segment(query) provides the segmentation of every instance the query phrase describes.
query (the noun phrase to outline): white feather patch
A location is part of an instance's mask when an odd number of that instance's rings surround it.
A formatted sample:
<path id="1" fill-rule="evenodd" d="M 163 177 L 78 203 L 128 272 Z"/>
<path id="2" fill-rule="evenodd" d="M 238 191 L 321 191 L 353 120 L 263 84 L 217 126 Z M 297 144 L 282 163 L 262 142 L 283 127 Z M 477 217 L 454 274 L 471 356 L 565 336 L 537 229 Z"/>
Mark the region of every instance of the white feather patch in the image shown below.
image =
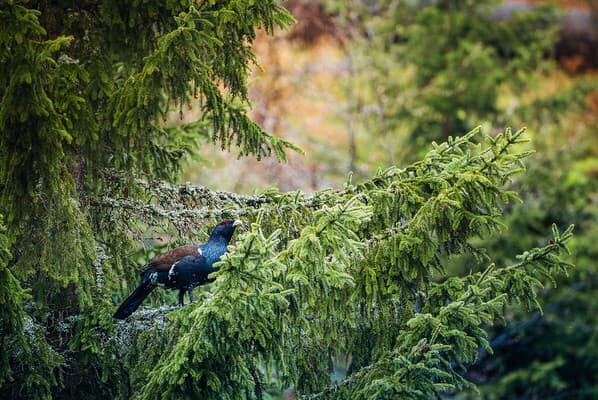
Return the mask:
<path id="1" fill-rule="evenodd" d="M 168 275 L 169 280 L 171 280 L 174 274 L 175 274 L 174 269 L 176 265 L 179 262 L 175 262 L 175 264 L 174 262 L 169 270 Z"/>

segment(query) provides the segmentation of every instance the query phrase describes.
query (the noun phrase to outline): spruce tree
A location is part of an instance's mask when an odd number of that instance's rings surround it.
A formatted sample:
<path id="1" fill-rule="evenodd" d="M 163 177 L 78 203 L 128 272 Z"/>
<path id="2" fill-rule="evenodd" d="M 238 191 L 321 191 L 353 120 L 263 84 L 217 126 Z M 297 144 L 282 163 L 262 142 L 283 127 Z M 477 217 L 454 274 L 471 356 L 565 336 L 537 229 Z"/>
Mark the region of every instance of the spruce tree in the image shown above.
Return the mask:
<path id="1" fill-rule="evenodd" d="M 493 330 L 491 342 L 497 346 L 495 354 L 485 354 L 468 375 L 483 387 L 483 398 L 507 399 L 553 397 L 596 398 L 596 342 L 594 333 L 596 301 L 596 268 L 592 243 L 595 236 L 595 141 L 595 97 L 589 97 L 596 87 L 595 79 L 577 79 L 560 72 L 543 59 L 551 50 L 557 29 L 555 9 L 534 7 L 520 11 L 507 7 L 500 9 L 500 1 L 375 2 L 359 1 L 327 1 L 351 35 L 344 35 L 356 72 L 348 83 L 361 106 L 353 116 L 365 132 L 363 146 L 370 150 L 373 142 L 384 148 L 389 164 L 400 154 L 414 154 L 427 148 L 428 138 L 439 138 L 456 128 L 463 129 L 482 120 L 494 130 L 507 123 L 527 124 L 542 153 L 526 162 L 531 171 L 513 184 L 525 201 L 521 204 L 506 207 L 509 234 L 486 238 L 483 243 L 501 264 L 513 262 L 513 254 L 547 241 L 546 231 L 554 221 L 563 228 L 574 222 L 579 228 L 572 244 L 578 269 L 568 277 L 563 277 L 541 292 L 542 302 L 547 304 L 546 313 L 511 309 L 506 325 Z M 472 257 L 451 261 L 450 274 L 466 274 L 481 267 Z M 571 80 L 575 84 L 554 94 L 555 87 L 565 88 Z M 551 71 L 546 75 L 533 73 L 538 66 L 541 72 Z M 409 146 L 392 146 L 406 141 Z"/>
<path id="2" fill-rule="evenodd" d="M 483 244 L 500 262 L 509 263 L 513 253 L 546 241 L 545 231 L 552 222 L 564 227 L 573 222 L 576 226 L 576 234 L 570 244 L 576 267 L 567 277 L 563 276 L 540 293 L 540 300 L 543 306 L 543 313 L 512 309 L 505 325 L 495 327 L 491 334 L 495 354 L 483 354 L 467 374 L 480 384 L 484 398 L 497 399 L 526 398 L 561 398 L 592 399 L 598 395 L 598 387 L 594 378 L 598 373 L 598 355 L 595 328 L 598 322 L 598 271 L 596 267 L 596 251 L 594 243 L 598 226 L 598 215 L 594 198 L 598 189 L 594 176 L 598 163 L 595 141 L 596 133 L 596 117 L 587 98 L 598 86 L 595 80 L 579 79 L 569 88 L 520 106 L 513 117 L 535 122 L 529 127 L 537 132 L 534 142 L 539 154 L 527 161 L 527 173 L 510 186 L 520 193 L 525 202 L 509 208 L 505 215 L 510 234 L 486 239 Z M 461 260 L 456 268 L 463 273 L 469 272 L 468 262 Z"/>
<path id="3" fill-rule="evenodd" d="M 5 217 L 10 252 L 8 276 L 1 286 L 7 304 L 24 306 L 18 282 L 32 298 L 27 308 L 28 323 L 17 323 L 24 310 L 10 308 L 8 331 L 21 338 L 25 331 L 36 336 L 43 362 L 28 361 L 20 352 L 18 343 L 3 335 L 2 349 L 13 342 L 12 350 L 2 354 L 23 367 L 2 374 L 2 381 L 14 379 L 15 383 L 1 391 L 30 398 L 48 398 L 58 387 L 76 384 L 78 366 L 53 354 L 54 349 L 63 354 L 72 335 L 72 326 L 79 313 L 109 299 L 109 293 L 136 274 L 124 256 L 131 253 L 133 241 L 123 231 L 113 230 L 109 214 L 90 208 L 96 196 L 105 192 L 140 199 L 133 178 L 145 175 L 169 181 L 175 180 L 183 157 L 192 149 L 211 141 L 230 151 L 232 145 L 241 156 L 252 155 L 258 158 L 272 154 L 282 160 L 293 145 L 267 133 L 247 117 L 247 73 L 255 61 L 250 48 L 256 29 L 263 27 L 271 34 L 275 26 L 286 27 L 293 18 L 274 1 L 243 2 L 235 1 L 149 1 L 47 2 L 11 0 L 0 2 L 0 211 Z M 173 111 L 181 111 L 192 104 L 199 109 L 200 117 L 196 122 L 174 128 L 162 122 Z M 111 171 L 128 181 L 120 186 L 111 185 Z"/>
<path id="4" fill-rule="evenodd" d="M 248 64 L 254 61 L 249 47 L 258 27 L 288 26 L 292 19 L 275 1 L 124 2 L 106 1 L 70 5 L 14 1 L 0 4 L 0 173 L 2 188 L 0 207 L 7 228 L 0 233 L 0 303 L 6 310 L 2 317 L 0 390 L 10 398 L 200 398 L 213 399 L 264 398 L 270 389 L 293 387 L 305 398 L 425 398 L 474 386 L 461 375 L 482 349 L 491 351 L 486 328 L 502 317 L 507 303 L 538 309 L 537 291 L 570 265 L 559 257 L 566 250 L 572 228 L 552 229 L 550 243 L 524 251 L 511 265 L 498 265 L 471 239 L 496 233 L 501 227 L 503 205 L 518 200 L 517 193 L 505 189 L 529 153 L 517 147 L 525 140 L 521 130 L 483 138 L 477 130 L 436 145 L 421 160 L 403 168 L 391 167 L 362 182 L 347 181 L 343 188 L 312 193 L 268 191 L 250 196 L 219 192 L 198 186 L 173 184 L 185 153 L 209 140 L 258 158 L 272 154 L 282 160 L 293 145 L 263 131 L 245 115 Z M 157 292 L 148 306 L 121 323 L 111 318 L 116 303 L 137 281 L 137 261 L 148 259 L 142 246 L 163 235 L 171 238 L 167 245 L 201 242 L 213 224 L 224 217 L 241 217 L 247 224 L 220 263 L 215 282 L 199 294 L 197 303 L 181 308 L 154 306 L 173 299 Z M 197 97 L 201 112 L 199 120 L 173 129 L 161 121 L 174 106 L 180 111 Z M 461 254 L 472 254 L 484 269 L 461 277 L 446 275 L 446 260 Z M 330 381 L 334 360 L 341 356 L 352 359 L 348 376 L 337 384 Z"/>

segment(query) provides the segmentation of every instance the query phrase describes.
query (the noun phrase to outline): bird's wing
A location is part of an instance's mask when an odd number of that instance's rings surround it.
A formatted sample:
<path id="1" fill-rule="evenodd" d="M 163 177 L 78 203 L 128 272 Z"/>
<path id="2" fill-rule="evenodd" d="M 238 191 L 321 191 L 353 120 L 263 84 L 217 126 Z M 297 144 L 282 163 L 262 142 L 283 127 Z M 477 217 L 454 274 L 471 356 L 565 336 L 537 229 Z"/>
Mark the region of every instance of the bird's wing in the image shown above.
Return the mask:
<path id="1" fill-rule="evenodd" d="M 173 264 L 182 259 L 188 256 L 195 257 L 201 256 L 201 253 L 197 246 L 193 245 L 184 246 L 178 247 L 167 252 L 159 255 L 151 259 L 146 266 L 146 270 L 148 269 L 152 269 L 156 271 L 169 271 Z"/>
<path id="2" fill-rule="evenodd" d="M 169 284 L 178 285 L 182 284 L 186 286 L 195 286 L 207 281 L 207 277 L 213 270 L 208 263 L 206 257 L 199 255 L 201 256 L 187 256 L 172 264 L 172 265 L 168 272 L 168 278 Z"/>

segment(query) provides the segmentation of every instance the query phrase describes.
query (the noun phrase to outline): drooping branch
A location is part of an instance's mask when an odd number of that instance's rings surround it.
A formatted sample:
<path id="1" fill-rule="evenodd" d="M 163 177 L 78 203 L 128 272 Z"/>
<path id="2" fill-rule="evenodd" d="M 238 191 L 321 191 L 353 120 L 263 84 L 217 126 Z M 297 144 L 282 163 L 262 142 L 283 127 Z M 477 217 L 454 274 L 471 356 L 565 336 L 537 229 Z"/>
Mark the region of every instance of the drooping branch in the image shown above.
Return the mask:
<path id="1" fill-rule="evenodd" d="M 125 214 L 134 216 L 142 220 L 149 221 L 156 219 L 164 219 L 176 226 L 192 224 L 195 222 L 209 219 L 234 218 L 255 214 L 259 211 L 266 213 L 283 213 L 288 210 L 305 209 L 316 210 L 325 205 L 331 205 L 340 203 L 339 195 L 345 194 L 344 191 L 325 190 L 311 194 L 307 194 L 299 192 L 280 192 L 276 190 L 269 190 L 259 194 L 252 195 L 213 190 L 204 186 L 194 185 L 189 183 L 181 184 L 172 184 L 162 181 L 151 181 L 144 179 L 135 179 L 133 183 L 141 192 L 141 196 L 131 197 L 109 194 L 88 199 L 88 205 L 94 208 L 123 210 Z M 114 187 L 125 187 L 129 184 L 126 178 L 114 170 L 104 170 L 104 180 Z"/>
<path id="2" fill-rule="evenodd" d="M 90 205 L 94 207 L 119 209 L 129 211 L 140 217 L 153 218 L 165 218 L 171 221 L 183 219 L 201 219 L 216 218 L 247 215 L 248 213 L 247 209 L 226 210 L 204 207 L 200 209 L 167 209 L 155 203 L 145 203 L 123 198 L 118 199 L 107 197 L 90 200 Z"/>

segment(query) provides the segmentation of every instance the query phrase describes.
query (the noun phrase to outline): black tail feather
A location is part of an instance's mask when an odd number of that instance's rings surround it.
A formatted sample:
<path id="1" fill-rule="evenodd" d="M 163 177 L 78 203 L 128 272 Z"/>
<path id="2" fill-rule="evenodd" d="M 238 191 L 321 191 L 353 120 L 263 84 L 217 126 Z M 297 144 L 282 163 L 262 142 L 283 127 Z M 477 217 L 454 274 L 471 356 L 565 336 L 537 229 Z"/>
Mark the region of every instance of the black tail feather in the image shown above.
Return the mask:
<path id="1" fill-rule="evenodd" d="M 130 296 L 122 303 L 113 316 L 114 318 L 121 319 L 125 319 L 135 311 L 143 301 L 156 286 L 156 285 L 144 279 L 143 279 L 142 283 L 138 286 Z"/>

